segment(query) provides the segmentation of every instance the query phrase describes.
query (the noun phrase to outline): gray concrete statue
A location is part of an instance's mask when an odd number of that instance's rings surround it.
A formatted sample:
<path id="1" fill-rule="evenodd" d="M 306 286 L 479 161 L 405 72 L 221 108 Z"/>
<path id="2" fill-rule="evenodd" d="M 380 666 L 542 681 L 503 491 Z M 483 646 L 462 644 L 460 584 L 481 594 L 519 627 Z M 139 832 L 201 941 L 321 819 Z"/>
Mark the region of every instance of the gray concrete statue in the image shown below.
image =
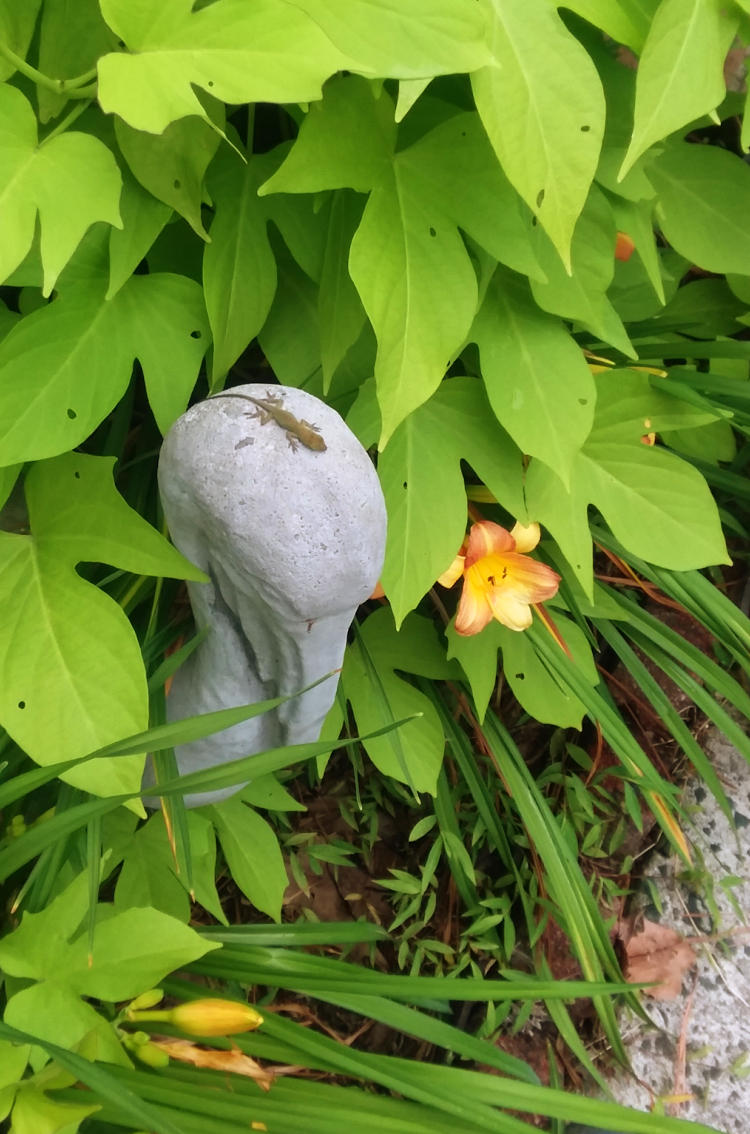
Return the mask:
<path id="1" fill-rule="evenodd" d="M 347 632 L 358 605 L 370 595 L 380 575 L 384 555 L 386 519 L 383 497 L 372 461 L 337 412 L 307 392 L 283 386 L 247 385 L 234 388 L 191 407 L 174 425 L 165 438 L 159 462 L 159 488 L 170 533 L 177 548 L 210 577 L 209 584 L 187 583 L 197 628 L 209 627 L 206 639 L 176 673 L 166 705 L 169 721 L 293 693 L 342 665 Z M 176 748 L 177 763 L 182 774 L 272 748 L 315 740 L 335 696 L 337 676 L 272 711 L 210 737 Z M 189 807 L 219 800 L 237 789 L 186 796 Z"/>

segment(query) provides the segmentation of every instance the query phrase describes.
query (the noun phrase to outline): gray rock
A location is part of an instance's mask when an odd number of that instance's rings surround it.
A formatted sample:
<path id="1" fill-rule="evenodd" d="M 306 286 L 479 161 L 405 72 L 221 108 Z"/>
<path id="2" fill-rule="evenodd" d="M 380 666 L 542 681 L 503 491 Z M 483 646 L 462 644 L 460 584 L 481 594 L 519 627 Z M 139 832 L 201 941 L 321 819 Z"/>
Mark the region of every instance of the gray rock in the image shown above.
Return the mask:
<path id="1" fill-rule="evenodd" d="M 342 664 L 348 629 L 358 605 L 370 595 L 380 575 L 384 555 L 386 518 L 383 496 L 371 459 L 336 411 L 302 390 L 281 386 L 244 385 L 231 391 L 257 398 L 279 397 L 284 410 L 317 426 L 326 443 L 324 452 L 307 448 L 249 402 L 236 397 L 215 397 L 191 407 L 175 424 L 165 439 L 159 463 L 159 488 L 170 533 L 176 546 L 211 578 L 210 584 L 187 584 L 197 628 L 209 627 L 208 637 L 175 676 L 167 703 L 169 720 L 294 693 Z M 336 676 L 264 715 L 175 750 L 180 773 L 206 768 L 270 748 L 315 740 L 336 693 Z M 218 800 L 238 789 L 186 796 L 189 807 Z"/>
<path id="2" fill-rule="evenodd" d="M 750 856 L 750 770 L 743 756 L 715 728 L 710 731 L 704 745 L 733 808 L 733 825 L 729 822 L 704 784 L 695 781 L 686 790 L 683 802 L 693 823 L 686 831 L 693 847 L 695 868 L 691 873 L 675 855 L 653 854 L 644 873 L 657 903 L 645 909 L 646 916 L 696 940 L 697 967 L 684 978 L 681 998 L 657 1002 L 644 996 L 642 1003 L 655 1026 L 651 1029 L 630 1015 L 620 1021 L 636 1080 L 621 1075 L 610 1085 L 617 1100 L 638 1109 L 650 1109 L 652 1098 L 669 1096 L 675 1091 L 675 1068 L 679 1063 L 678 1043 L 683 1028 L 686 1040 L 685 1086 L 691 1101 L 672 1107 L 674 1115 L 713 1126 L 724 1134 L 746 1134 L 750 1126 Z"/>

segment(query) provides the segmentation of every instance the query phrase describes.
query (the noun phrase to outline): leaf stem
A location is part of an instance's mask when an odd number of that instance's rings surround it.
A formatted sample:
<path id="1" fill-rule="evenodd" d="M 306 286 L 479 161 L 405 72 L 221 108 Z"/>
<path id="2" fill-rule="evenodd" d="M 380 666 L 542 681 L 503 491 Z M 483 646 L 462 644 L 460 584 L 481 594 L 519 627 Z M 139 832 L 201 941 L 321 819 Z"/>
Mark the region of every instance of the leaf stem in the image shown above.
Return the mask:
<path id="1" fill-rule="evenodd" d="M 76 104 L 69 112 L 40 142 L 47 142 L 56 136 L 66 131 L 69 127 L 88 107 L 91 103 L 90 98 L 86 101 L 82 101 Z"/>
<path id="2" fill-rule="evenodd" d="M 91 100 L 97 95 L 97 83 L 92 83 L 86 86 L 70 89 L 66 86 L 61 92 L 70 99 L 84 99 Z"/>
<path id="3" fill-rule="evenodd" d="M 22 74 L 31 80 L 36 84 L 58 94 L 65 94 L 75 98 L 88 98 L 96 89 L 95 83 L 89 86 L 98 73 L 93 69 L 79 76 L 69 79 L 54 79 L 33 67 L 0 40 L 0 54 Z"/>

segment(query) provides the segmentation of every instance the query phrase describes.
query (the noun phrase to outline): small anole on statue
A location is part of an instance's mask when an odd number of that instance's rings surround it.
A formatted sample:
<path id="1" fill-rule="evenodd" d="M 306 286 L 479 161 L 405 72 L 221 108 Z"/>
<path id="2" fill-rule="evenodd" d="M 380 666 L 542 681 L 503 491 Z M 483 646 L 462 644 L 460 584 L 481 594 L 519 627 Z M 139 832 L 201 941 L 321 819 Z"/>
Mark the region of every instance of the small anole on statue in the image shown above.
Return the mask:
<path id="1" fill-rule="evenodd" d="M 209 400 L 223 397 L 240 399 L 253 403 L 256 407 L 256 411 L 246 415 L 259 418 L 262 425 L 266 424 L 272 420 L 285 431 L 289 445 L 296 452 L 298 441 L 308 449 L 319 452 L 325 451 L 327 446 L 317 426 L 296 418 L 290 411 L 284 409 L 281 396 L 268 391 L 264 399 L 245 394 L 226 392 L 213 395 Z"/>

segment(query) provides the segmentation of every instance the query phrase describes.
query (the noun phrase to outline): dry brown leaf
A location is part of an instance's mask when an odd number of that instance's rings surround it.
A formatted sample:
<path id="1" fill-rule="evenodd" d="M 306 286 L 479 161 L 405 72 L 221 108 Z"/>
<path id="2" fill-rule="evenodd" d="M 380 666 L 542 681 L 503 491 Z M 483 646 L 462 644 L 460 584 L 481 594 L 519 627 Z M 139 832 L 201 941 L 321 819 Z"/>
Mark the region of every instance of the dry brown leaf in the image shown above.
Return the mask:
<path id="1" fill-rule="evenodd" d="M 644 919 L 642 927 L 624 942 L 625 959 L 624 974 L 627 981 L 633 983 L 645 983 L 656 982 L 652 988 L 644 990 L 645 994 L 657 1000 L 675 999 L 680 993 L 683 975 L 696 963 L 696 956 L 691 946 L 678 932 L 665 926 Z"/>
<path id="2" fill-rule="evenodd" d="M 269 1091 L 275 1076 L 236 1047 L 226 1050 L 202 1048 L 189 1041 L 180 1039 L 166 1039 L 152 1041 L 172 1058 L 199 1067 L 230 1072 L 252 1078 L 263 1090 Z"/>

